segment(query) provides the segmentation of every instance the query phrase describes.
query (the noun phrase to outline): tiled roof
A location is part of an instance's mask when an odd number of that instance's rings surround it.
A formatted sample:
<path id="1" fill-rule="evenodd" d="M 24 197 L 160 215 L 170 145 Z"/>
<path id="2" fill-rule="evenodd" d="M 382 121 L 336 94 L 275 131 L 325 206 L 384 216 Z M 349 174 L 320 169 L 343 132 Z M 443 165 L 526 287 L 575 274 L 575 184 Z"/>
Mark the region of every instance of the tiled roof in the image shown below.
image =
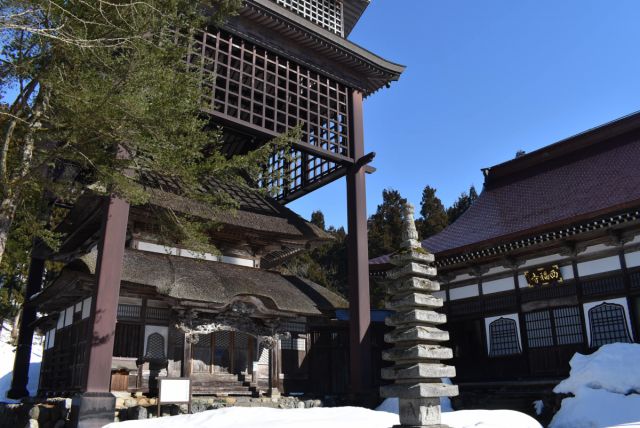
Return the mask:
<path id="1" fill-rule="evenodd" d="M 541 231 L 552 230 L 560 226 L 591 219 L 628 208 L 640 206 L 640 114 L 635 114 L 600 127 L 491 168 L 485 171 L 486 179 L 483 191 L 470 208 L 455 222 L 438 234 L 423 241 L 422 246 L 436 255 L 446 256 L 473 250 L 500 242 L 505 242 Z M 389 260 L 387 255 L 370 260 L 370 264 L 386 264 Z"/>
<path id="2" fill-rule="evenodd" d="M 454 223 L 438 234 L 424 241 L 423 246 L 432 252 L 439 253 L 546 227 L 551 227 L 555 224 L 571 222 L 587 216 L 594 216 L 620 209 L 631 204 L 640 204 L 640 138 L 625 142 L 602 142 L 595 151 L 590 150 L 586 153 L 575 152 L 558 162 L 550 161 L 550 166 L 542 163 L 510 181 L 491 187 L 487 186 L 472 206 Z"/>

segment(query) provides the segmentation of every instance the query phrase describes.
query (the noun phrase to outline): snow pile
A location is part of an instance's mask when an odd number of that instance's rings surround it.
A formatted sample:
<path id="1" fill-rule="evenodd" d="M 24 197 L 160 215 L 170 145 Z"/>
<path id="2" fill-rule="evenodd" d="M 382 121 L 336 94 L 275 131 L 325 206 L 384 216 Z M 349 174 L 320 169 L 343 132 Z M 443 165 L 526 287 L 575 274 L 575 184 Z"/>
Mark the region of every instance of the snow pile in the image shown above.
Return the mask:
<path id="1" fill-rule="evenodd" d="M 6 393 L 11 387 L 12 374 L 15 354 L 15 347 L 9 343 L 11 334 L 11 326 L 5 323 L 2 328 L 2 332 L 0 336 L 0 402 L 17 402 L 6 398 Z M 27 388 L 31 396 L 37 393 L 41 361 L 42 359 L 42 338 L 34 335 L 29 371 L 29 380 Z"/>
<path id="2" fill-rule="evenodd" d="M 230 407 L 193 414 L 109 424 L 103 428 L 211 428 L 259 428 L 263 427 L 276 428 L 360 428 L 388 428 L 399 423 L 398 415 L 385 412 L 379 412 L 357 407 L 317 408 L 301 409 L 287 409 Z"/>
<path id="3" fill-rule="evenodd" d="M 230 407 L 194 414 L 109 424 L 103 428 L 207 428 L 211 427 L 222 428 L 300 428 L 389 428 L 400 423 L 397 414 L 354 407 L 290 409 Z M 453 428 L 542 428 L 537 422 L 528 416 L 518 412 L 503 410 L 492 411 L 482 410 L 472 410 L 443 413 L 443 423 Z"/>
<path id="4" fill-rule="evenodd" d="M 603 346 L 591 355 L 584 355 L 576 353 L 570 361 L 571 370 L 570 377 L 564 380 L 554 388 L 554 392 L 575 394 L 583 387 L 594 389 L 603 389 L 613 393 L 622 394 L 636 393 L 640 392 L 640 346 L 636 344 L 620 343 L 615 343 Z"/>
<path id="5" fill-rule="evenodd" d="M 576 396 L 563 399 L 560 411 L 554 417 L 549 428 L 587 428 L 640 427 L 640 389 L 640 345 L 617 343 L 603 346 L 593 354 L 587 356 L 576 353 L 570 362 L 571 369 L 570 376 L 553 389 L 557 393 L 570 393 Z"/>

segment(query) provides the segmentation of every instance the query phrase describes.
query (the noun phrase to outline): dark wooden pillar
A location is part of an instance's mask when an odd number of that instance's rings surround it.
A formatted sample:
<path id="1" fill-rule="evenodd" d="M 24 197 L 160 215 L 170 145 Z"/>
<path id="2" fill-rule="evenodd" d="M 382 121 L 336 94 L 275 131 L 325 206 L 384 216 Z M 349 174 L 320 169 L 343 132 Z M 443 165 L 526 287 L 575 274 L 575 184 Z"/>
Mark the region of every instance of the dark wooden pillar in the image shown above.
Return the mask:
<path id="1" fill-rule="evenodd" d="M 364 155 L 364 142 L 362 96 L 360 92 L 354 91 L 352 97 L 352 111 L 351 120 L 353 157 L 356 161 L 356 166 L 352 167 L 347 174 L 348 241 L 348 273 L 350 316 L 350 388 L 352 393 L 360 393 L 366 391 L 371 383 L 371 350 L 369 334 L 370 320 L 370 308 L 368 254 L 366 201 L 365 174 L 365 165 L 358 162 Z"/>
<path id="2" fill-rule="evenodd" d="M 45 261 L 41 259 L 31 257 L 26 288 L 25 301 L 22 311 L 22 316 L 20 320 L 18 343 L 15 355 L 12 379 L 11 388 L 7 393 L 7 397 L 16 399 L 29 396 L 27 388 L 30 359 L 34 329 L 33 324 L 37 317 L 37 308 L 29 302 L 30 298 L 40 291 L 42 287 Z"/>
<path id="3" fill-rule="evenodd" d="M 92 298 L 92 308 L 89 327 L 89 337 L 86 362 L 86 381 L 83 394 L 74 398 L 74 420 L 80 428 L 99 427 L 114 420 L 115 398 L 110 392 L 111 368 L 120 284 L 122 272 L 129 208 L 129 203 L 117 197 L 112 196 L 107 199 L 100 237 L 96 273 L 96 284 Z"/>
<path id="4" fill-rule="evenodd" d="M 269 389 L 268 393 L 271 397 L 275 398 L 280 396 L 282 392 L 280 388 L 280 375 L 279 351 L 277 342 L 273 347 L 269 349 Z"/>

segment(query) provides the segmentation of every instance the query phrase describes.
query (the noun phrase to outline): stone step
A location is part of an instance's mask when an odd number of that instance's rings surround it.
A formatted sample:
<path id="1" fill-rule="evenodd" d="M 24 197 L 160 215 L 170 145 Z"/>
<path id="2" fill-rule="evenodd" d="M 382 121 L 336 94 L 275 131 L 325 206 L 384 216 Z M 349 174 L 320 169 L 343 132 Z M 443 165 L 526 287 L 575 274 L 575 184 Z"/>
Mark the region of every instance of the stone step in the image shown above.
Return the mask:
<path id="1" fill-rule="evenodd" d="M 419 344 L 407 348 L 405 347 L 396 347 L 383 351 L 382 356 L 385 361 L 399 361 L 406 362 L 424 359 L 439 360 L 444 360 L 453 358 L 453 353 L 451 349 L 439 345 Z"/>
<path id="2" fill-rule="evenodd" d="M 437 272 L 435 268 L 424 265 L 419 263 L 412 262 L 403 266 L 395 268 L 389 271 L 387 275 L 387 279 L 392 280 L 400 279 L 409 276 L 415 277 L 430 278 L 435 278 Z"/>
<path id="3" fill-rule="evenodd" d="M 392 332 L 385 334 L 384 338 L 387 343 L 416 342 L 417 341 L 444 342 L 449 340 L 449 336 L 448 332 L 439 329 L 435 327 L 421 326 L 413 326 L 408 328 L 397 328 Z"/>
<path id="4" fill-rule="evenodd" d="M 442 314 L 433 311 L 421 309 L 415 309 L 405 312 L 397 312 L 385 319 L 385 324 L 388 326 L 401 326 L 409 324 L 431 324 L 440 325 L 446 323 L 446 316 Z"/>
<path id="5" fill-rule="evenodd" d="M 388 398 L 393 397 L 415 399 L 419 398 L 442 397 L 453 397 L 458 395 L 458 386 L 454 385 L 449 385 L 441 383 L 417 383 L 415 384 L 395 384 L 382 386 L 380 389 L 380 393 L 381 397 Z"/>
<path id="6" fill-rule="evenodd" d="M 414 380 L 418 381 L 426 378 L 431 379 L 435 378 L 437 379 L 446 377 L 447 378 L 455 377 L 456 374 L 455 367 L 439 363 L 419 363 L 406 367 L 388 367 L 382 369 L 382 378 L 388 380 L 400 380 L 398 381 Z"/>
<path id="7" fill-rule="evenodd" d="M 443 300 L 435 297 L 433 295 L 420 292 L 414 292 L 397 298 L 393 298 L 385 304 L 386 309 L 397 311 L 404 309 L 419 308 L 421 307 L 426 308 L 441 308 L 443 305 Z"/>

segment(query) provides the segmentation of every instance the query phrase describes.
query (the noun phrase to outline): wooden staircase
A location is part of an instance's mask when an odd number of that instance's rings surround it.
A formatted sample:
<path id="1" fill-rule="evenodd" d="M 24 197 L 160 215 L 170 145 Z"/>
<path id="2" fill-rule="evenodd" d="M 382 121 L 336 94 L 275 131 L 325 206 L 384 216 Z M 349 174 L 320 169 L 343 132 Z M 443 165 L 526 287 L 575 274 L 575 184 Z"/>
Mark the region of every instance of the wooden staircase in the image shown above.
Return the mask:
<path id="1" fill-rule="evenodd" d="M 214 374 L 191 374 L 192 394 L 195 395 L 225 396 L 248 396 L 257 397 L 259 394 L 256 384 L 247 380 L 244 375 L 240 375 L 224 373 L 218 373 Z"/>

